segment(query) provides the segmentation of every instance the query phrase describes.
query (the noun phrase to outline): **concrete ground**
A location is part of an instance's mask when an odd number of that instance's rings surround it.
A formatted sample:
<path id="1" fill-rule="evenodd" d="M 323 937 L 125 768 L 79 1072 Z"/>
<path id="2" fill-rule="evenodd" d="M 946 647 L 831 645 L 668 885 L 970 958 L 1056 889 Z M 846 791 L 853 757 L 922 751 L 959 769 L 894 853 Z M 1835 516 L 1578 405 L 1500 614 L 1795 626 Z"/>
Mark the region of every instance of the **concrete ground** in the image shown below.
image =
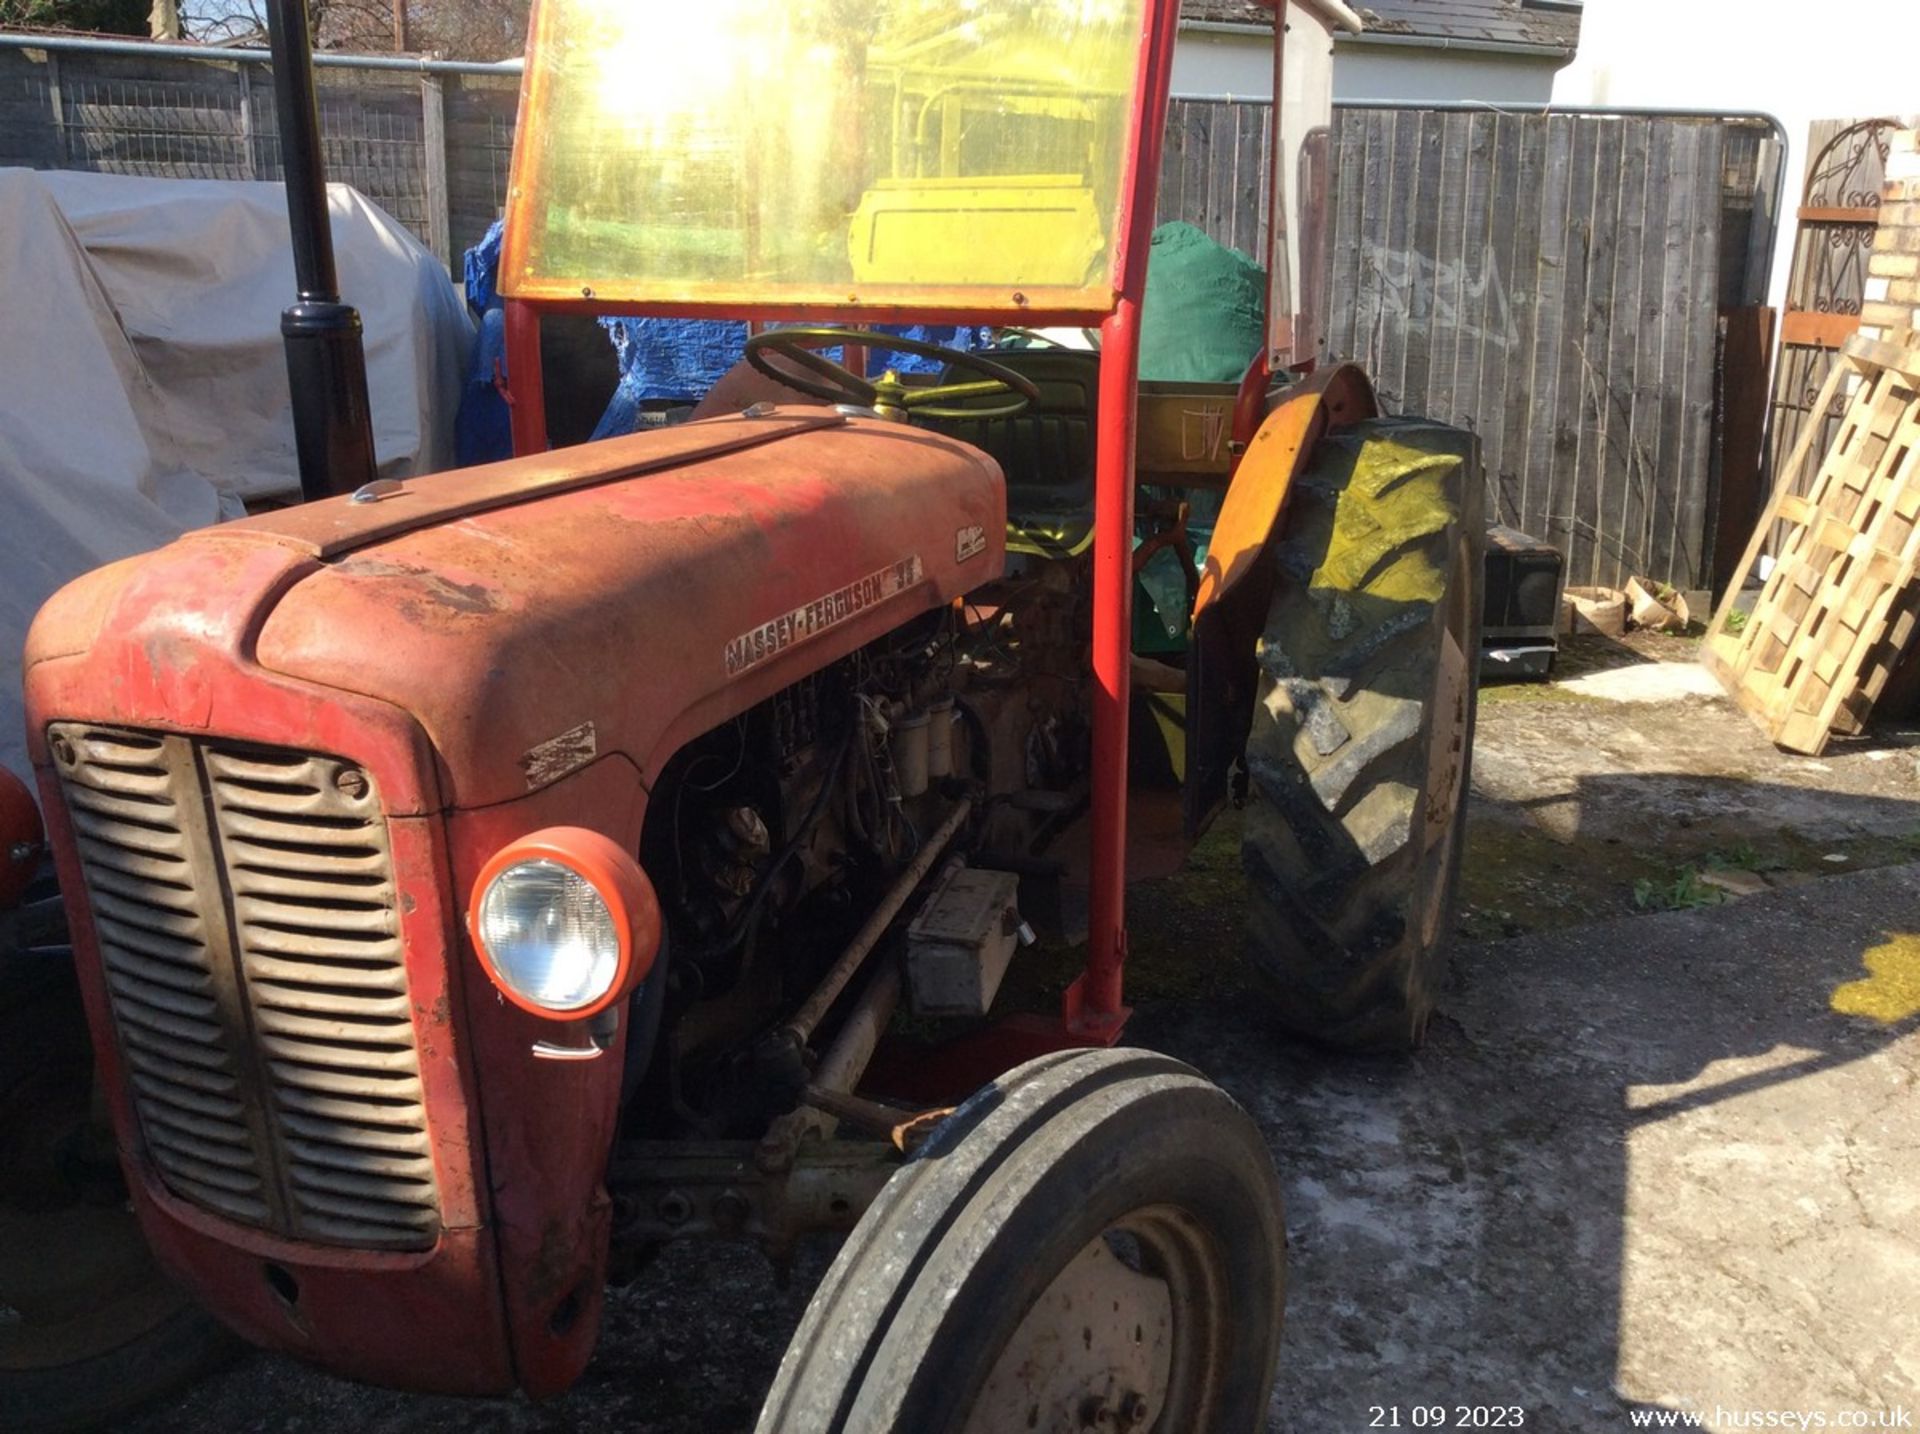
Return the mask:
<path id="1" fill-rule="evenodd" d="M 1708 904 L 1736 892 L 1788 886 L 1819 876 L 1920 859 L 1920 730 L 1888 726 L 1867 739 L 1835 740 L 1818 759 L 1781 752 L 1726 700 L 1703 669 L 1690 661 L 1692 643 L 1638 633 L 1634 647 L 1591 639 L 1573 644 L 1556 683 L 1498 686 L 1484 691 L 1476 746 L 1471 838 L 1463 873 L 1462 933 L 1471 937 L 1513 936 L 1627 913 Z"/>
<path id="2" fill-rule="evenodd" d="M 1527 1429 L 1605 1432 L 1664 1411 L 1819 1414 L 1834 1428 L 1843 1412 L 1920 1410 L 1920 746 L 1899 731 L 1839 747 L 1817 762 L 1776 753 L 1724 700 L 1696 693 L 1685 676 L 1602 652 L 1554 687 L 1497 690 L 1483 706 L 1459 945 L 1449 988 L 1425 1049 L 1402 1061 L 1341 1060 L 1276 1040 L 1234 951 L 1239 883 L 1231 823 L 1201 848 L 1188 873 L 1135 891 L 1132 1041 L 1181 1055 L 1221 1081 L 1267 1130 L 1286 1192 L 1292 1263 L 1288 1334 L 1269 1428 L 1331 1434 L 1414 1423 L 1417 1407 L 1519 1407 Z M 135 1424 L 138 1430 L 556 1430 L 590 1427 L 677 1434 L 746 1429 L 830 1249 L 810 1249 L 784 1290 L 754 1251 L 674 1247 L 612 1301 L 599 1357 L 573 1393 L 544 1405 L 427 1399 L 358 1388 L 275 1357 L 251 1356 Z M 1581 670 L 1630 673 L 1586 686 Z"/>

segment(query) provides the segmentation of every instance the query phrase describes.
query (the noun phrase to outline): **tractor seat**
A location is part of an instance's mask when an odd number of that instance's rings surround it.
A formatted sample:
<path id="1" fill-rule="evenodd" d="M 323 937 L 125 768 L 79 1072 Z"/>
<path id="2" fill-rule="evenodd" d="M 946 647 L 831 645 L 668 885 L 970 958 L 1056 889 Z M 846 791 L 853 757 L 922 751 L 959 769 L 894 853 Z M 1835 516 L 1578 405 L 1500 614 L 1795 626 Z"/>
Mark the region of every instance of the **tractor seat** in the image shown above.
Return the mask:
<path id="1" fill-rule="evenodd" d="M 1041 396 L 1022 413 L 1012 418 L 918 420 L 928 427 L 982 449 L 999 463 L 1007 479 L 1008 549 L 1052 557 L 1077 555 L 1090 544 L 1093 523 L 1094 461 L 1097 408 L 1098 355 L 1094 352 L 1056 348 L 989 350 L 991 359 L 1024 375 L 1036 385 Z M 942 374 L 939 382 L 966 382 L 979 376 L 953 367 Z M 1006 401 L 1002 395 L 977 400 L 985 408 Z"/>

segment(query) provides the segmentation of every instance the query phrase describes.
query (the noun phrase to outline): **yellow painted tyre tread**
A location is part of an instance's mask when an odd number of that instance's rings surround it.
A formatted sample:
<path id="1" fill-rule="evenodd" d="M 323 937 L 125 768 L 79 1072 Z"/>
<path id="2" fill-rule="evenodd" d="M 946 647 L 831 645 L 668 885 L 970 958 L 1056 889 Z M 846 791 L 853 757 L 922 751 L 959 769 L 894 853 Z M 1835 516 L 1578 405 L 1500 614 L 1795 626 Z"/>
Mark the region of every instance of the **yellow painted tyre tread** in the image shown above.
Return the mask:
<path id="1" fill-rule="evenodd" d="M 1276 581 L 1258 651 L 1259 679 L 1246 753 L 1247 797 L 1243 858 L 1249 884 L 1249 955 L 1272 989 L 1281 1023 L 1293 1033 L 1327 1044 L 1356 1049 L 1404 1049 L 1419 1042 L 1437 994 L 1452 915 L 1470 756 L 1480 622 L 1483 488 L 1473 435 L 1425 420 L 1377 419 L 1327 438 L 1295 485 L 1273 558 Z"/>

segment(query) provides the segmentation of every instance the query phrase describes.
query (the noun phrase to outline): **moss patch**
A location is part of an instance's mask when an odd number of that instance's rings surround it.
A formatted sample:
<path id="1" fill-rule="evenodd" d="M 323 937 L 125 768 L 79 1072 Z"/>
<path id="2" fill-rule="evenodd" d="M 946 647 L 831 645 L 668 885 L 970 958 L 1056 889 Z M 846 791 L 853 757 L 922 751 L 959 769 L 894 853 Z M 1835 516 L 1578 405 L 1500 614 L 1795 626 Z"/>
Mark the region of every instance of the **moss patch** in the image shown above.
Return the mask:
<path id="1" fill-rule="evenodd" d="M 1746 830 L 1730 825 L 1670 829 L 1645 847 L 1614 839 L 1563 843 L 1510 814 L 1480 810 L 1470 819 L 1462 872 L 1456 931 L 1468 939 L 1493 939 L 1567 927 L 1620 916 L 1717 904 L 1732 897 L 1702 880 L 1705 874 L 1720 867 L 1759 872 L 1773 886 L 1789 886 L 1821 876 L 1910 862 L 1920 857 L 1920 833 L 1899 837 L 1869 835 L 1819 843 L 1787 830 Z"/>
<path id="2" fill-rule="evenodd" d="M 1326 550 L 1310 581 L 1310 588 L 1346 594 L 1362 593 L 1379 601 L 1402 605 L 1437 603 L 1445 594 L 1446 574 L 1429 553 L 1408 543 L 1412 537 L 1445 532 L 1453 516 L 1447 497 L 1450 477 L 1461 465 L 1457 454 L 1431 452 L 1375 433 L 1356 443 L 1348 492 L 1361 501 L 1339 501 Z M 1391 562 L 1383 561 L 1404 548 Z"/>
<path id="3" fill-rule="evenodd" d="M 1575 705 L 1596 703 L 1605 700 L 1589 694 L 1571 691 L 1554 681 L 1540 682 L 1509 681 L 1482 685 L 1479 697 L 1482 706 L 1501 705 Z"/>

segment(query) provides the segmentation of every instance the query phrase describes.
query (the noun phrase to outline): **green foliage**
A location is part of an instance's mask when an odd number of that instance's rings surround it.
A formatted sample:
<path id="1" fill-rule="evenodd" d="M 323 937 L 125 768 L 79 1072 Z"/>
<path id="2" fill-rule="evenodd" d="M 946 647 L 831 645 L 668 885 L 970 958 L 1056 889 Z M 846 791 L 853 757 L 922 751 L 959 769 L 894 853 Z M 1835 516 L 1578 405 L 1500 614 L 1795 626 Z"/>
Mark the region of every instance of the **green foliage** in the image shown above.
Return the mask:
<path id="1" fill-rule="evenodd" d="M 1749 842 L 1741 841 L 1729 849 L 1710 851 L 1704 859 L 1708 869 L 1735 869 L 1758 873 L 1784 870 L 1792 864 L 1787 859 L 1777 854 L 1763 853 Z"/>
<path id="2" fill-rule="evenodd" d="M 1698 870 L 1688 868 L 1663 879 L 1641 878 L 1635 884 L 1633 896 L 1636 908 L 1651 911 L 1670 911 L 1717 905 L 1730 899 L 1727 892 L 1703 881 Z"/>
<path id="3" fill-rule="evenodd" d="M 0 28 L 56 29 L 146 37 L 151 0 L 0 0 Z"/>

